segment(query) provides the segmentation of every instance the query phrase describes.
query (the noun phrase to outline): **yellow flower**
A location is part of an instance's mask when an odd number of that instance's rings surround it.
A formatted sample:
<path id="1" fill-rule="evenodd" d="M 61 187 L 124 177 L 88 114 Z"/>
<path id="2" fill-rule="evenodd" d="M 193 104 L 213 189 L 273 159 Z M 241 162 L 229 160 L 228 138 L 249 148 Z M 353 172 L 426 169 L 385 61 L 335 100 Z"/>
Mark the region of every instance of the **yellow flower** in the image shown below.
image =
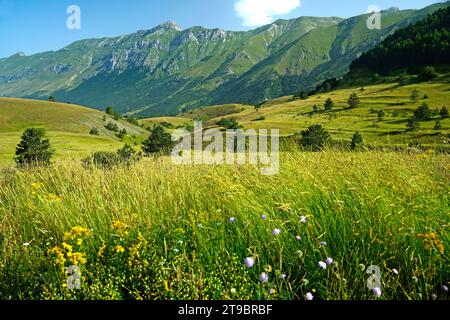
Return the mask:
<path id="1" fill-rule="evenodd" d="M 63 253 L 61 248 L 57 246 L 54 247 L 48 250 L 48 253 L 55 256 L 54 263 L 59 266 L 64 267 L 66 260 Z"/>
<path id="2" fill-rule="evenodd" d="M 87 262 L 86 254 L 85 253 L 75 252 L 76 253 L 72 253 L 69 259 L 70 263 L 73 265 L 77 265 L 82 264 L 80 265 L 85 265 Z"/>
<path id="3" fill-rule="evenodd" d="M 86 237 L 91 235 L 91 231 L 88 229 L 83 227 L 77 226 L 73 228 L 72 227 L 71 231 L 65 233 L 64 238 L 66 240 L 74 240 L 81 237 Z"/>
<path id="4" fill-rule="evenodd" d="M 124 237 L 128 236 L 128 234 L 129 234 L 127 230 L 128 226 L 122 222 L 118 220 L 116 220 L 112 223 L 111 228 L 115 230 L 119 236 Z"/>
<path id="5" fill-rule="evenodd" d="M 120 245 L 116 245 L 113 249 L 114 252 L 117 253 L 121 253 L 125 252 L 125 248 L 124 247 Z"/>
<path id="6" fill-rule="evenodd" d="M 97 255 L 99 256 L 97 257 L 103 257 L 104 255 L 105 250 L 106 252 L 106 247 L 107 247 L 105 244 L 101 246 L 99 250 Z"/>

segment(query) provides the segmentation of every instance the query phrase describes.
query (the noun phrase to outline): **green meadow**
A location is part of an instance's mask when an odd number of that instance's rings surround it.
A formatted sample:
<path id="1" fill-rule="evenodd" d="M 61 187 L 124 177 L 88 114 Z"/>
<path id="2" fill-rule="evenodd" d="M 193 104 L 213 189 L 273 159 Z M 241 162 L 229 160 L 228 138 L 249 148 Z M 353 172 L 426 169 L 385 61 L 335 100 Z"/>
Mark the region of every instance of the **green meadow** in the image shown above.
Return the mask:
<path id="1" fill-rule="evenodd" d="M 445 289 L 450 280 L 449 257 L 449 156 L 430 152 L 424 154 L 369 152 L 343 152 L 330 150 L 319 153 L 296 151 L 282 154 L 280 174 L 263 177 L 255 166 L 173 166 L 169 159 L 147 159 L 133 165 L 112 170 L 86 169 L 76 162 L 60 162 L 53 167 L 26 171 L 12 169 L 3 172 L 0 181 L 0 299 L 304 299 L 309 292 L 316 300 L 329 299 L 449 299 Z M 382 295 L 376 298 L 368 286 L 370 275 L 366 271 L 379 266 Z M 68 268 L 74 265 L 79 267 L 80 289 L 71 291 Z M 243 261 L 252 257 L 256 263 L 249 269 Z"/>

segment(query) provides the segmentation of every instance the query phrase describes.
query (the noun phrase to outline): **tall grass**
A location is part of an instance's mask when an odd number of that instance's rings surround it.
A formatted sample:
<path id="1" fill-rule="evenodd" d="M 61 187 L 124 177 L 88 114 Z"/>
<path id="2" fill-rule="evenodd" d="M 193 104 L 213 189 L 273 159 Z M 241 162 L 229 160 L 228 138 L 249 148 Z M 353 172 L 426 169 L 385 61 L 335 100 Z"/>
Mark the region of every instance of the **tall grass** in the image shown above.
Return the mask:
<path id="1" fill-rule="evenodd" d="M 273 176 L 261 176 L 258 168 L 247 166 L 174 166 L 167 160 L 147 160 L 132 166 L 107 171 L 85 169 L 75 163 L 60 163 L 53 167 L 26 171 L 7 170 L 0 175 L 0 299 L 304 299 L 307 292 L 312 292 L 316 299 L 376 299 L 367 286 L 367 266 L 376 265 L 381 268 L 382 296 L 378 299 L 431 299 L 435 295 L 444 300 L 449 297 L 442 287 L 450 282 L 449 251 L 449 155 L 368 152 L 358 153 L 328 151 L 321 153 L 290 152 L 282 155 L 280 174 Z M 82 272 L 81 289 L 72 291 L 65 285 L 72 252 L 85 254 L 86 262 L 77 262 Z M 71 238 L 68 232 L 77 225 L 91 230 L 90 235 L 76 235 Z M 50 249 L 59 247 L 66 260 L 61 263 Z M 255 257 L 256 265 L 249 269 L 243 264 L 246 257 Z M 331 257 L 335 261 L 324 270 L 317 263 Z M 261 284 L 258 277 L 263 272 L 269 275 L 269 282 Z M 274 228 L 282 231 L 278 236 L 271 235 Z M 306 224 L 301 222 L 302 215 L 307 218 Z"/>

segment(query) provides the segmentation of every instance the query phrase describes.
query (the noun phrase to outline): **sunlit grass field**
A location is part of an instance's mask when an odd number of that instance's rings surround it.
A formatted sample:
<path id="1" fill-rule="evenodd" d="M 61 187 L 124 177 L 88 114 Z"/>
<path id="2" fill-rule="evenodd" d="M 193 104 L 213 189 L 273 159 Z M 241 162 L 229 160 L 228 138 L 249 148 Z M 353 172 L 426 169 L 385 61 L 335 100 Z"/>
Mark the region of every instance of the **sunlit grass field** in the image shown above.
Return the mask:
<path id="1" fill-rule="evenodd" d="M 449 156 L 431 152 L 422 154 L 400 153 L 327 151 L 319 153 L 294 151 L 282 154 L 280 174 L 263 177 L 255 166 L 175 166 L 167 159 L 147 159 L 128 167 L 117 168 L 109 171 L 84 169 L 79 162 L 58 162 L 52 167 L 30 171 L 6 170 L 0 174 L 0 299 L 304 299 L 309 292 L 316 299 L 450 299 L 445 290 L 450 280 Z M 377 298 L 367 286 L 367 269 L 374 264 L 381 270 L 381 296 Z M 73 264 L 81 269 L 80 290 L 70 290 L 67 271 Z M 249 269 L 243 261 L 252 257 L 256 263 Z"/>

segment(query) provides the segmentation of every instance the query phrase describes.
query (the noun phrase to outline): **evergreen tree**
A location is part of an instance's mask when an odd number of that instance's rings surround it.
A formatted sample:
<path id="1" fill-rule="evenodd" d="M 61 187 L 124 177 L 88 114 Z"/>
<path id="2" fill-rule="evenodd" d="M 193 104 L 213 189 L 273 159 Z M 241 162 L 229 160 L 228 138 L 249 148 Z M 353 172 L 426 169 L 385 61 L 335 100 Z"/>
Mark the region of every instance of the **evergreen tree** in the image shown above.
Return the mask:
<path id="1" fill-rule="evenodd" d="M 16 149 L 16 156 L 15 160 L 18 166 L 24 166 L 47 165 L 51 164 L 51 159 L 54 153 L 51 149 L 49 139 L 42 139 L 45 135 L 45 130 L 37 128 L 29 128 L 31 129 L 26 129 L 21 138 L 21 141 L 18 145 Z"/>
<path id="2" fill-rule="evenodd" d="M 434 128 L 434 130 L 441 130 L 442 128 L 441 122 L 440 121 L 436 121 Z"/>
<path id="3" fill-rule="evenodd" d="M 170 152 L 173 145 L 171 135 L 166 132 L 160 125 L 154 127 L 151 131 L 149 138 L 143 142 L 143 146 L 142 148 L 143 152 L 147 155 L 158 154 L 166 154 Z"/>
<path id="4" fill-rule="evenodd" d="M 422 105 L 417 108 L 418 109 L 414 111 L 414 116 L 417 122 L 418 121 L 425 121 L 430 120 L 432 116 L 432 112 L 431 110 L 426 103 L 423 103 Z"/>
<path id="5" fill-rule="evenodd" d="M 332 110 L 334 107 L 334 103 L 332 99 L 330 98 L 329 98 L 325 101 L 324 106 L 325 110 L 328 111 Z"/>
<path id="6" fill-rule="evenodd" d="M 406 128 L 408 132 L 409 131 L 415 131 L 419 129 L 420 128 L 420 124 L 418 123 L 414 117 L 413 117 L 409 119 L 408 119 Z"/>
<path id="7" fill-rule="evenodd" d="M 363 138 L 361 134 L 357 131 L 356 131 L 352 137 L 351 145 L 351 149 L 353 150 L 357 150 L 359 148 L 363 145 Z"/>
<path id="8" fill-rule="evenodd" d="M 328 132 L 320 125 L 313 125 L 306 130 L 301 133 L 301 140 L 300 142 L 303 147 L 309 150 L 316 151 L 320 151 L 325 145 L 331 141 L 331 138 Z"/>
<path id="9" fill-rule="evenodd" d="M 348 105 L 350 109 L 352 109 L 357 108 L 360 104 L 360 100 L 357 94 L 356 93 L 352 93 L 349 98 L 348 101 Z"/>
<path id="10" fill-rule="evenodd" d="M 411 97 L 411 101 L 416 102 L 418 100 L 419 96 L 419 91 L 416 89 L 414 89 L 411 94 L 410 99 Z"/>

